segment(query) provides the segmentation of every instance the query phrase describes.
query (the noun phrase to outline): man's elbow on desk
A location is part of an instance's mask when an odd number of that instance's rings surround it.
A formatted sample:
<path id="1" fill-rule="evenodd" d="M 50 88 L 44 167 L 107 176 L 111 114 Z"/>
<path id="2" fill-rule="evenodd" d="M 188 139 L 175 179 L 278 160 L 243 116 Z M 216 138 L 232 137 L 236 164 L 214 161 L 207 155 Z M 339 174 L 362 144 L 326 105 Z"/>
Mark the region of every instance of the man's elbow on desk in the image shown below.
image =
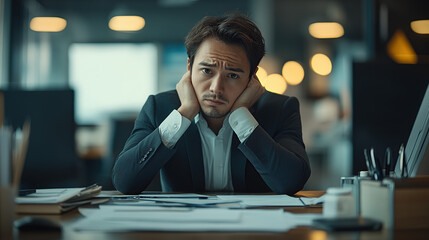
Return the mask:
<path id="1" fill-rule="evenodd" d="M 122 173 L 118 173 L 121 171 L 115 168 L 117 167 L 115 166 L 112 172 L 112 182 L 115 189 L 124 194 L 138 194 L 145 189 L 140 187 L 142 186 L 136 185 L 136 183 L 141 184 L 141 182 L 135 180 L 131 177 L 128 175 Z"/>
<path id="2" fill-rule="evenodd" d="M 273 187 L 271 187 L 271 190 L 277 194 L 280 194 L 293 195 L 299 191 L 303 189 L 311 174 L 311 170 L 309 166 L 305 164 L 304 165 L 306 166 L 303 166 L 302 171 L 296 171 L 296 173 L 302 173 L 300 174 L 294 174 L 290 176 L 285 179 L 283 179 L 283 182 L 278 184 L 273 184 Z"/>

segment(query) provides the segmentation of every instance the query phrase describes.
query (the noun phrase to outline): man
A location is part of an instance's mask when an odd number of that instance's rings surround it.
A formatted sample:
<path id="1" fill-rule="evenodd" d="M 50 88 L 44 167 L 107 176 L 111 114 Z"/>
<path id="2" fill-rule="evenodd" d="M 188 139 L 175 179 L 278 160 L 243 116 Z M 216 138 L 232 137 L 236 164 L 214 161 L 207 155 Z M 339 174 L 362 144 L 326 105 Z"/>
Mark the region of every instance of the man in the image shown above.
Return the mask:
<path id="1" fill-rule="evenodd" d="M 230 191 L 239 192 L 275 192 L 281 194 L 293 194 L 302 189 L 310 174 L 310 167 L 302 138 L 299 105 L 296 98 L 276 94 L 265 91 L 256 76 L 257 67 L 265 52 L 264 41 L 259 30 L 254 23 L 242 15 L 237 14 L 221 17 L 205 17 L 190 31 L 185 41 L 188 57 L 187 71 L 177 85 L 175 90 L 153 95 L 148 98 L 135 122 L 134 128 L 115 164 L 113 171 L 113 183 L 120 192 L 127 194 L 137 194 L 144 190 L 159 171 L 163 191 L 184 192 Z"/>

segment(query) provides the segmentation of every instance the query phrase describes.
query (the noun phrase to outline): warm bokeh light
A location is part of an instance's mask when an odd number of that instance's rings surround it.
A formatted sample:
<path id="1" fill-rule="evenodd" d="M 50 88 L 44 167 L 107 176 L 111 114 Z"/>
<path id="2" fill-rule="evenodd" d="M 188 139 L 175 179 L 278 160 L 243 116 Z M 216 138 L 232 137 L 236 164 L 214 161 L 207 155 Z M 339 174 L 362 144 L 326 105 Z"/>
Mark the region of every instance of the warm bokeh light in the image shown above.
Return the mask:
<path id="1" fill-rule="evenodd" d="M 265 85 L 265 89 L 268 91 L 280 94 L 282 94 L 286 91 L 287 87 L 287 85 L 285 79 L 279 74 L 271 74 L 267 76 L 267 80 Z"/>
<path id="2" fill-rule="evenodd" d="M 68 22 L 64 19 L 59 17 L 35 17 L 31 19 L 30 24 L 30 29 L 37 32 L 58 32 L 63 31 L 66 27 Z"/>
<path id="3" fill-rule="evenodd" d="M 312 240 L 324 240 L 328 239 L 328 235 L 327 235 L 326 231 L 316 230 L 314 230 L 310 232 L 309 239 Z"/>
<path id="4" fill-rule="evenodd" d="M 304 70 L 302 66 L 298 62 L 294 61 L 287 61 L 283 66 L 282 70 L 282 74 L 288 84 L 293 85 L 297 85 L 301 83 L 304 77 Z"/>
<path id="5" fill-rule="evenodd" d="M 109 28 L 115 31 L 138 31 L 142 29 L 145 25 L 145 19 L 139 16 L 115 16 L 110 19 L 109 24 Z"/>
<path id="6" fill-rule="evenodd" d="M 416 64 L 418 60 L 418 58 L 412 46 L 405 35 L 401 30 L 397 30 L 390 40 L 387 45 L 387 51 L 389 56 L 396 62 L 402 64 Z"/>
<path id="7" fill-rule="evenodd" d="M 311 66 L 314 72 L 315 72 L 320 75 L 325 76 L 331 73 L 332 69 L 332 65 L 331 61 L 328 56 L 324 55 L 325 54 L 317 53 L 319 54 L 315 54 L 311 59 Z"/>
<path id="8" fill-rule="evenodd" d="M 311 36 L 315 38 L 323 39 L 330 38 L 338 38 L 343 36 L 344 34 L 344 29 L 342 25 L 336 22 L 320 22 L 316 23 L 310 24 L 308 29 Z"/>
<path id="9" fill-rule="evenodd" d="M 412 30 L 417 33 L 420 34 L 429 34 L 429 20 L 415 20 L 417 21 L 412 21 L 410 24 Z"/>
<path id="10" fill-rule="evenodd" d="M 265 86 L 267 79 L 267 73 L 265 69 L 259 66 L 258 67 L 258 71 L 257 69 L 256 75 L 258 78 L 262 86 Z"/>

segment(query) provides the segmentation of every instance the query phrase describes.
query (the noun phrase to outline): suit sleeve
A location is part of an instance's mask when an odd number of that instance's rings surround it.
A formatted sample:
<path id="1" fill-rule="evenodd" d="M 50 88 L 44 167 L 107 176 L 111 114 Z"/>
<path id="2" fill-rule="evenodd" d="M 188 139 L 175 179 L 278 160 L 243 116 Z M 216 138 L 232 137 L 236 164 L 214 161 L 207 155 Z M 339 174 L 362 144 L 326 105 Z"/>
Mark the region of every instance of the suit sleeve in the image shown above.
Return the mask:
<path id="1" fill-rule="evenodd" d="M 154 96 L 150 96 L 144 105 L 135 122 L 134 128 L 123 149 L 115 163 L 112 175 L 113 184 L 117 190 L 125 194 L 137 194 L 143 191 L 149 184 L 153 178 L 170 158 L 172 157 L 176 150 L 175 148 L 170 149 L 164 146 L 162 142 L 157 123 L 155 118 L 156 113 Z"/>
<path id="2" fill-rule="evenodd" d="M 254 167 L 271 190 L 279 194 L 293 194 L 302 189 L 309 177 L 311 172 L 309 162 L 302 139 L 302 131 L 298 99 L 291 97 L 286 100 L 282 107 L 279 120 L 277 123 L 276 132 L 271 136 L 265 131 L 261 125 L 257 126 L 252 133 L 244 142 L 239 145 L 239 148 Z"/>

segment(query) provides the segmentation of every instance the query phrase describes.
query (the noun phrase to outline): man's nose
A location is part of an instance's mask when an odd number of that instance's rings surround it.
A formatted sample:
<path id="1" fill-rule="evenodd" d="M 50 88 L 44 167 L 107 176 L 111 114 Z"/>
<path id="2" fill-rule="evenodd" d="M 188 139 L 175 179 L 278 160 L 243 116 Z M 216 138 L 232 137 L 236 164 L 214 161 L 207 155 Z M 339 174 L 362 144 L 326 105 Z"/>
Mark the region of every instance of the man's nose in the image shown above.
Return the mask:
<path id="1" fill-rule="evenodd" d="M 224 89 L 224 85 L 222 77 L 220 74 L 216 74 L 218 75 L 214 76 L 211 82 L 210 89 L 210 91 L 216 94 L 222 94 Z"/>

